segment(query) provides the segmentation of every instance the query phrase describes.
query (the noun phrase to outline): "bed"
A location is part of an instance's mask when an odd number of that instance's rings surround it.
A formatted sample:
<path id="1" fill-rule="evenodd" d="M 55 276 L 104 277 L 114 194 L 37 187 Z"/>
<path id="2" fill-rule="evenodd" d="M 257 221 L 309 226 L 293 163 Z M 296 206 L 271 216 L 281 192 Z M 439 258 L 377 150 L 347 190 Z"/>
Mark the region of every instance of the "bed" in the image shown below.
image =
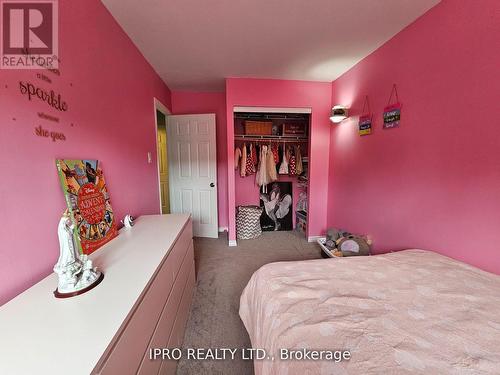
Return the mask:
<path id="1" fill-rule="evenodd" d="M 265 349 L 265 360 L 254 360 L 255 374 L 304 374 L 404 374 L 408 373 L 437 374 L 500 374 L 500 277 L 432 252 L 420 250 L 406 250 L 378 256 L 273 263 L 264 266 L 253 274 L 240 299 L 240 316 L 249 334 L 253 348 Z M 280 360 L 281 349 L 302 351 L 313 350 L 349 351 L 350 358 L 339 361 L 329 359 L 310 359 Z M 286 350 L 284 358 L 289 358 Z"/>

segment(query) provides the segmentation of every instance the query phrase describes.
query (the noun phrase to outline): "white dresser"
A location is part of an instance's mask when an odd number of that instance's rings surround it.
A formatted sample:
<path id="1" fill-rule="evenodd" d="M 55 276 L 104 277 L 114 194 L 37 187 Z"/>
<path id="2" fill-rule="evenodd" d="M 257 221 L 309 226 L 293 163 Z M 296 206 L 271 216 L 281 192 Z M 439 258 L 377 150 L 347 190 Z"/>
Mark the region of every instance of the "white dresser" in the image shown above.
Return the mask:
<path id="1" fill-rule="evenodd" d="M 94 265 L 104 272 L 105 276 L 101 284 L 87 293 L 67 299 L 55 299 L 53 292 L 57 285 L 57 276 L 52 274 L 0 308 L 0 374 L 159 374 L 175 374 L 176 361 L 149 360 L 149 347 L 172 348 L 181 346 L 192 297 L 195 280 L 194 257 L 192 235 L 192 222 L 189 215 L 183 214 L 142 216 L 131 229 L 121 231 L 117 237 L 91 255 Z"/>

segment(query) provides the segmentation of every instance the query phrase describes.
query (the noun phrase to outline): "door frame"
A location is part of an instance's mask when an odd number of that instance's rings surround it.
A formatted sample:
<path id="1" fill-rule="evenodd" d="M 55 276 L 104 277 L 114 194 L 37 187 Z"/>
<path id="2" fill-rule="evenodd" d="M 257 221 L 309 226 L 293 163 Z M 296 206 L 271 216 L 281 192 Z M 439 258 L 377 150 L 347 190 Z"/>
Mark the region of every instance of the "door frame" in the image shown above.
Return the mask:
<path id="1" fill-rule="evenodd" d="M 159 171 L 160 166 L 158 158 L 159 156 L 157 152 L 158 148 L 158 128 L 157 117 L 156 112 L 158 111 L 162 113 L 166 117 L 172 114 L 165 105 L 154 96 L 153 102 L 155 133 L 155 140 L 156 150 L 155 148 L 156 156 L 157 179 L 158 189 L 158 194 L 159 202 L 160 214 L 163 214 L 162 209 L 161 192 L 160 169 Z"/>

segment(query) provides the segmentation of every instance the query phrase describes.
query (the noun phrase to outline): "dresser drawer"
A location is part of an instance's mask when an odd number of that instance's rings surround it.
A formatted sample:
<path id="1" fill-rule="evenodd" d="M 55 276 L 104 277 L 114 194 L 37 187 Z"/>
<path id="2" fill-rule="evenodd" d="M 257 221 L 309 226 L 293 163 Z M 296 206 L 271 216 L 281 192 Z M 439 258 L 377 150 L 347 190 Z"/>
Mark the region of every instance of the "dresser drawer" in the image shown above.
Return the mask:
<path id="1" fill-rule="evenodd" d="M 178 238 L 175 247 L 169 253 L 167 256 L 168 262 L 172 263 L 174 273 L 173 271 L 172 277 L 174 281 L 181 266 L 183 260 L 186 254 L 186 252 L 193 243 L 192 222 L 190 219 L 185 228 Z M 191 255 L 192 259 L 194 259 L 194 255 Z"/>
<path id="2" fill-rule="evenodd" d="M 153 279 L 140 303 L 124 328 L 122 333 L 111 350 L 110 354 L 101 368 L 97 373 L 104 374 L 135 374 L 139 368 L 145 351 L 152 336 L 163 308 L 172 289 L 176 275 L 180 267 L 183 255 L 185 255 L 190 243 L 192 243 L 192 236 L 191 221 L 189 221 L 183 230 L 164 261 L 163 262 L 159 271 Z"/>
<path id="3" fill-rule="evenodd" d="M 167 302 L 163 310 L 157 325 L 152 339 L 145 353 L 138 373 L 142 375 L 157 374 L 161 364 L 161 359 L 150 360 L 150 348 L 166 348 L 176 318 L 181 312 L 179 308 L 184 290 L 187 284 L 190 271 L 194 266 L 194 253 L 192 242 L 188 251 L 184 258 L 183 262 Z"/>
<path id="4" fill-rule="evenodd" d="M 187 282 L 183 292 L 182 299 L 179 307 L 168 343 L 166 348 L 181 348 L 183 341 L 185 330 L 185 326 L 188 318 L 192 300 L 195 281 L 195 272 L 194 263 L 192 263 Z M 161 362 L 160 370 L 158 374 L 167 375 L 175 375 L 177 365 L 177 361 L 173 360 L 166 360 Z"/>

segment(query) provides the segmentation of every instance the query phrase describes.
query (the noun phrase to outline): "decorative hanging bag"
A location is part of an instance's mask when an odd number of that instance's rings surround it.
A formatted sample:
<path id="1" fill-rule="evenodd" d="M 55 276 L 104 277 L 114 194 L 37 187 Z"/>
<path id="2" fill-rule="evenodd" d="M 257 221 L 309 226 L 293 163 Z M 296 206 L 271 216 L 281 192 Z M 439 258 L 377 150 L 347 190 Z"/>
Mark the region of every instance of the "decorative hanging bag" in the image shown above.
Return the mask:
<path id="1" fill-rule="evenodd" d="M 383 116 L 383 128 L 386 129 L 397 127 L 400 125 L 401 109 L 402 105 L 399 101 L 396 84 L 394 84 L 392 88 L 390 97 L 387 105 L 384 109 Z M 395 95 L 396 103 L 392 104 L 391 103 L 392 98 L 394 93 Z"/>
<path id="2" fill-rule="evenodd" d="M 370 135 L 372 131 L 372 117 L 373 117 L 371 113 L 368 98 L 368 94 L 366 97 L 365 95 L 365 100 L 363 106 L 362 114 L 359 118 L 358 129 L 359 127 L 359 135 L 362 136 L 366 135 Z"/>

